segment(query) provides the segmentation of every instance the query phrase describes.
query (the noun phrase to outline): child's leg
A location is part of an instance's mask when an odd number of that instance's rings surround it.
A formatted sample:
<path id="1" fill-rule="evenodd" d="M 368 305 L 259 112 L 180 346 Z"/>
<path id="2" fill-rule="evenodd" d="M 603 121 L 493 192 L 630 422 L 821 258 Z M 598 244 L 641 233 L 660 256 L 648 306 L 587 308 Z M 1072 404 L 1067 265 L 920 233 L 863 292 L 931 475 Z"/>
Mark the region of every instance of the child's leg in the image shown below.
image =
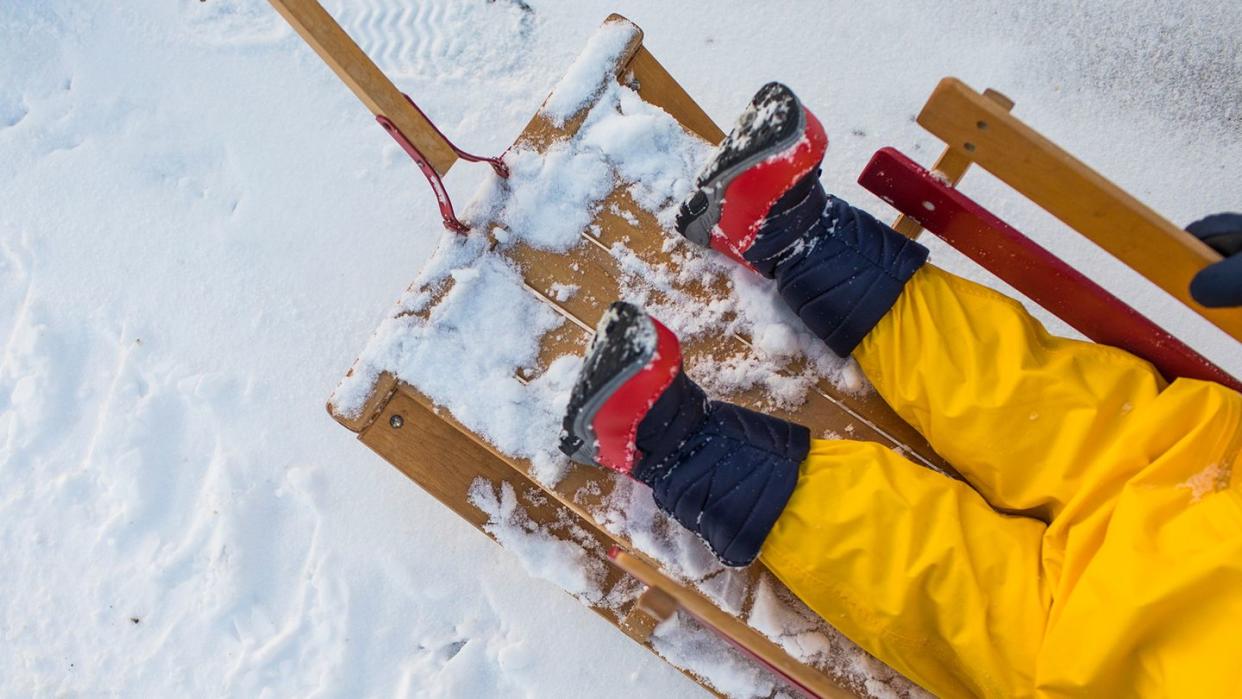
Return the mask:
<path id="1" fill-rule="evenodd" d="M 671 331 L 637 307 L 619 302 L 602 319 L 567 406 L 561 448 L 573 458 L 623 472 L 650 486 L 657 506 L 702 538 L 727 565 L 747 565 L 758 555 L 809 605 L 869 651 L 940 695 L 979 693 L 1009 696 L 1032 687 L 1034 663 L 1050 605 L 1041 563 L 1041 540 L 1047 527 L 1037 520 L 995 513 L 971 487 L 915 465 L 875 443 L 814 441 L 805 427 L 712 400 L 684 374 L 678 341 Z"/>
<path id="2" fill-rule="evenodd" d="M 1129 475 L 1097 473 L 1100 469 L 1113 469 L 1113 462 L 1099 457 L 1121 433 L 1129 415 L 1155 399 L 1165 384 L 1150 365 L 1119 349 L 1051 336 L 1016 300 L 928 265 L 915 274 L 891 308 L 853 353 L 881 395 L 998 508 L 1027 512 L 1048 520 L 1058 514 L 1073 494 L 1109 479 L 1122 483 Z"/>
<path id="3" fill-rule="evenodd" d="M 1116 349 L 1050 337 L 1015 301 L 935 269 L 919 271 L 928 251 L 869 215 L 823 192 L 815 172 L 827 146 L 823 127 L 786 87 L 766 86 L 707 165 L 679 213 L 676 228 L 694 243 L 716 247 L 777 282 L 778 292 L 797 316 L 839 356 L 854 353 L 886 399 L 998 507 L 1029 512 L 1048 519 L 1062 510 L 1068 493 L 1119 477 L 1097 456 L 1116 435 L 1123 416 L 1155 398 L 1163 383 L 1149 365 Z"/>
<path id="4" fill-rule="evenodd" d="M 1041 541 L 1046 525 L 1034 519 L 997 513 L 969 486 L 921 467 L 874 443 L 816 440 L 801 468 L 796 489 L 762 548 L 760 559 L 799 597 L 845 635 L 916 682 L 940 696 L 1016 696 L 1029 694 L 1034 684 L 1035 666 L 1051 601 L 1041 574 Z"/>

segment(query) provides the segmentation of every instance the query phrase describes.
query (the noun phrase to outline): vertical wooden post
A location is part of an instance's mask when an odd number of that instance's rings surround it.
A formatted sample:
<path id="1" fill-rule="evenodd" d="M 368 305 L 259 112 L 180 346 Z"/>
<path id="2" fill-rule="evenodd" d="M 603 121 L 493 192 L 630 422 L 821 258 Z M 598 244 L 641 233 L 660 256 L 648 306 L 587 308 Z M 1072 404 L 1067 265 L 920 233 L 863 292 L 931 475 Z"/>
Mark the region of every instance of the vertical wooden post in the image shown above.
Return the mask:
<path id="1" fill-rule="evenodd" d="M 938 177 L 942 177 L 947 186 L 954 187 L 961 181 L 973 161 L 965 154 L 948 146 L 938 158 L 931 170 Z M 892 225 L 896 231 L 915 240 L 923 230 L 922 226 L 913 218 L 905 214 L 899 214 Z M 984 93 L 985 97 L 993 101 L 1006 112 L 1013 110 L 1014 102 L 999 91 L 987 88 Z"/>

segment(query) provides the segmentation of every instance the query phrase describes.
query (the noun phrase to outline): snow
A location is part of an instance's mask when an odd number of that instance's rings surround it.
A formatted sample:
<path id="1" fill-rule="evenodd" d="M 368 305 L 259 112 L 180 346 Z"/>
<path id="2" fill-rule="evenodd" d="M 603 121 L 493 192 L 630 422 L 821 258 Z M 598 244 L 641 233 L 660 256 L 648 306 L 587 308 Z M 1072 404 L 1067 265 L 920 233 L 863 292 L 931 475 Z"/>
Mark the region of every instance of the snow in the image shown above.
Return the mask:
<path id="1" fill-rule="evenodd" d="M 626 47 L 636 38 L 637 30 L 633 25 L 623 22 L 608 22 L 591 35 L 585 46 L 553 89 L 541 110 L 558 128 L 583 109 L 586 105 L 614 76 L 608 69 L 615 66 Z"/>
<path id="2" fill-rule="evenodd" d="M 478 222 L 494 217 L 505 222 L 506 238 L 516 236 L 539 248 L 563 251 L 581 242 L 580 237 L 618 181 L 633 183 L 629 190 L 637 203 L 651 210 L 659 210 L 683 199 L 692 184 L 686 173 L 705 158 L 708 151 L 703 142 L 688 135 L 672 117 L 640 99 L 634 91 L 613 81 L 606 87 L 578 133 L 572 139 L 555 143 L 543 153 L 518 148 L 505 155 L 511 177 L 485 184 L 468 212 Z M 606 35 L 616 30 L 611 23 L 599 32 Z"/>
<path id="3" fill-rule="evenodd" d="M 755 629 L 775 642 L 794 658 L 826 669 L 860 692 L 879 698 L 908 695 L 918 691 L 896 673 L 865 653 L 851 652 L 853 644 L 836 630 L 825 624 L 808 609 L 792 599 L 787 591 L 777 588 L 766 575 L 755 588 L 753 602 L 746 619 Z"/>
<path id="4" fill-rule="evenodd" d="M 496 187 L 499 194 L 513 193 L 506 198 L 501 218 L 506 221 L 508 232 L 542 248 L 564 251 L 580 241 L 580 232 L 594 219 L 594 206 L 612 191 L 613 172 L 597 153 L 574 149 L 570 143 L 558 143 L 548 149 L 545 157 L 531 150 L 516 150 L 505 156 L 510 168 L 510 178 Z"/>
<path id="5" fill-rule="evenodd" d="M 565 302 L 572 298 L 580 289 L 579 285 L 556 282 L 551 285 L 550 290 L 555 300 L 559 302 Z"/>
<path id="6" fill-rule="evenodd" d="M 695 674 L 703 678 L 725 696 L 768 696 L 775 690 L 783 687 L 783 682 L 765 669 L 750 662 L 735 648 L 679 611 L 658 626 L 652 635 L 653 646 L 658 653 L 675 665 L 692 667 Z"/>
<path id="7" fill-rule="evenodd" d="M 360 445 L 326 415 L 321 403 L 400 292 L 431 258 L 439 240 L 438 210 L 417 169 L 321 62 L 262 0 L 96 3 L 47 0 L 0 6 L 0 370 L 0 675 L 12 695 L 97 694 L 141 695 L 700 696 L 698 687 L 551 584 L 519 572 L 520 558 L 495 545 Z M 1236 208 L 1242 163 L 1236 59 L 1242 20 L 1236 3 L 1221 0 L 1178 7 L 1151 0 L 1089 4 L 999 3 L 985 13 L 969 2 L 770 4 L 763 11 L 779 21 L 755 22 L 752 3 L 717 3 L 706 22 L 701 7 L 644 0 L 600 2 L 334 0 L 327 7 L 446 132 L 470 152 L 498 153 L 506 149 L 609 11 L 621 11 L 646 29 L 644 44 L 719 123 L 729 123 L 759 85 L 775 77 L 791 85 L 817 112 L 833 139 L 823 175 L 827 188 L 881 215 L 889 211 L 852 181 L 873 151 L 892 144 L 928 164 L 941 146 L 910 120 L 940 76 L 955 74 L 977 87 L 996 86 L 1017 101 L 1016 113 L 1169 218 L 1184 224 L 1205 213 Z M 963 190 L 1162 321 L 1234 372 L 1242 369 L 1237 346 L 981 173 L 971 173 Z M 647 542 L 739 609 L 734 583 L 692 540 L 673 537 Z M 489 178 L 487 167 L 460 165 L 445 180 L 460 205 Z M 467 245 L 443 251 L 428 274 L 444 278 L 482 255 Z M 643 492 L 621 490 L 611 505 L 643 527 Z M 989 278 L 938 244 L 935 261 L 980 280 Z M 779 356 L 789 343 L 752 331 L 755 347 Z M 859 676 L 883 677 L 872 661 L 851 655 Z M 412 312 L 432 299 L 403 298 Z M 546 575 L 565 573 L 548 557 Z M 706 260 L 695 273 L 717 274 Z"/>
<path id="8" fill-rule="evenodd" d="M 565 322 L 563 317 L 525 291 L 521 275 L 496 254 L 484 253 L 470 265 L 451 269 L 444 280 L 448 289 L 426 316 L 410 312 L 426 297 L 398 305 L 399 312 L 382 323 L 333 402 L 356 415 L 379 369 L 389 370 L 418 388 L 439 405 L 448 409 L 457 419 L 508 454 L 531 459 L 560 429 L 560 422 L 580 360 L 575 357 L 562 357 L 535 380 L 525 384 L 516 377 L 517 370 L 533 367 L 538 356 L 540 336 Z M 467 247 L 460 236 L 449 234 L 444 240 L 449 247 Z"/>
<path id="9" fill-rule="evenodd" d="M 469 493 L 469 501 L 489 517 L 484 529 L 507 549 L 515 554 L 528 574 L 549 581 L 583 601 L 592 604 L 601 604 L 604 599 L 602 581 L 607 572 L 602 565 L 586 557 L 582 544 L 560 538 L 536 525 L 522 510 L 512 485 L 508 482 L 502 483 L 499 493 L 485 480 L 481 478 L 472 483 Z"/>
<path id="10" fill-rule="evenodd" d="M 1190 498 L 1192 503 L 1198 502 L 1210 494 L 1228 489 L 1232 476 L 1232 469 L 1230 465 L 1224 462 L 1209 465 L 1183 482 L 1178 486 L 1190 490 Z"/>

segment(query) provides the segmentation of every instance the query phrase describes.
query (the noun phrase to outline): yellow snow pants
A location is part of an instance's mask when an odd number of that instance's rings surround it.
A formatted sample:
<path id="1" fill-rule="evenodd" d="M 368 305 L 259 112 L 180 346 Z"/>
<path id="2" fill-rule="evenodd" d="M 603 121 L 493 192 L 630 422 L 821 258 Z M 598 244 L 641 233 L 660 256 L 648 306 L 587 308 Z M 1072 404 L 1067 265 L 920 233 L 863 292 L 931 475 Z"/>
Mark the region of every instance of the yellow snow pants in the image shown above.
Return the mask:
<path id="1" fill-rule="evenodd" d="M 1051 336 L 1012 299 L 928 265 L 914 276 L 892 309 L 853 354 L 881 395 L 969 480 L 969 485 L 921 467 L 878 444 L 815 440 L 791 500 L 764 545 L 760 558 L 790 589 L 846 636 L 926 689 L 940 696 L 1242 697 L 1242 485 L 1234 472 L 1242 468 L 1242 395 L 1214 383 L 1180 379 L 1167 386 L 1150 365 L 1118 349 Z"/>

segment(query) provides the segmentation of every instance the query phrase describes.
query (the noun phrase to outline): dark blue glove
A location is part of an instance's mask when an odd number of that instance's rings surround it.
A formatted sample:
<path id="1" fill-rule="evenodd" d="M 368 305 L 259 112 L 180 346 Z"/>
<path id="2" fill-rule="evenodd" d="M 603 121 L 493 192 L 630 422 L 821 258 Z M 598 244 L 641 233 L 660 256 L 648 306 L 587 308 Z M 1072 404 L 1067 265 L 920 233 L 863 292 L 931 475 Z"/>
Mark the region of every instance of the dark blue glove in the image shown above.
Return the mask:
<path id="1" fill-rule="evenodd" d="M 1194 277 L 1190 286 L 1190 292 L 1195 301 L 1207 307 L 1219 307 L 1242 306 L 1242 213 L 1220 213 L 1206 217 L 1187 226 L 1186 230 L 1223 255 L 1226 259 L 1205 268 Z"/>

